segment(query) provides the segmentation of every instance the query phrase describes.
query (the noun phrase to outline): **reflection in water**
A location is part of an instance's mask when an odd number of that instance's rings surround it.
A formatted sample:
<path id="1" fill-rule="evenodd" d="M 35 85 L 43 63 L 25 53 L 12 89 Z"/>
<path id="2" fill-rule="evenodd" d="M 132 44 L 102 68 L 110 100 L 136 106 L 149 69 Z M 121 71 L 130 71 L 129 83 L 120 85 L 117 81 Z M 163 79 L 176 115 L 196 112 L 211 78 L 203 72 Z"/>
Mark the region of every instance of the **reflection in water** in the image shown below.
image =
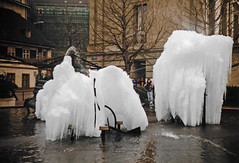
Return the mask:
<path id="1" fill-rule="evenodd" d="M 200 162 L 239 162 L 239 112 L 222 111 L 222 121 L 220 125 L 208 125 L 204 128 L 200 126 L 198 127 L 185 127 L 179 124 L 163 122 L 151 123 L 139 138 L 127 135 L 114 133 L 107 133 L 105 142 L 103 145 L 100 138 L 79 137 L 78 139 L 71 142 L 70 137 L 61 141 L 47 141 L 45 138 L 45 122 L 35 120 L 32 116 L 26 117 L 27 113 L 27 109 L 4 109 L 0 111 L 0 162 L 78 162 L 164 162 Z"/>
<path id="2" fill-rule="evenodd" d="M 16 109 L 4 109 L 0 110 L 0 144 L 1 144 L 0 149 L 0 162 L 25 162 L 32 161 L 37 162 L 42 159 L 39 159 L 39 151 L 37 144 L 33 141 L 32 140 L 31 136 L 35 135 L 35 124 L 36 120 L 34 119 L 33 118 L 31 113 L 30 116 L 26 117 L 27 115 L 27 110 L 24 108 L 18 108 Z"/>
<path id="3" fill-rule="evenodd" d="M 30 114 L 30 116 L 26 117 L 27 115 L 27 109 L 23 108 L 19 108 L 15 109 L 4 109 L 0 110 L 0 119 L 1 117 L 0 124 L 1 128 L 0 129 L 0 137 L 8 137 L 17 136 L 21 135 L 26 136 L 34 135 L 35 127 L 35 123 L 33 123 L 37 120 L 32 118 L 33 114 Z"/>
<path id="4" fill-rule="evenodd" d="M 156 162 L 154 157 L 156 154 L 156 147 L 155 145 L 156 141 L 154 141 L 150 140 L 146 145 L 145 149 L 143 149 L 142 153 L 141 151 L 141 155 L 140 157 L 137 161 L 137 162 L 148 163 L 154 163 Z"/>

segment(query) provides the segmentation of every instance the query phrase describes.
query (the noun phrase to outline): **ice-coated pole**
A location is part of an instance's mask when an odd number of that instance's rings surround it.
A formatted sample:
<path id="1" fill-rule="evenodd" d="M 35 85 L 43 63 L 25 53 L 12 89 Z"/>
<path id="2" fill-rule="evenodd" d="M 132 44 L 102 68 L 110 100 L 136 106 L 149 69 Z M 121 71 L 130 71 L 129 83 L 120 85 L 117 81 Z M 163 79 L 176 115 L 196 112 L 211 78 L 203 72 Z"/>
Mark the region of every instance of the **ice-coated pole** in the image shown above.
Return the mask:
<path id="1" fill-rule="evenodd" d="M 96 126 L 96 101 L 94 101 L 94 110 L 95 114 L 94 121 L 94 129 Z M 96 99 L 96 91 L 95 84 L 96 78 L 94 78 L 93 83 L 94 91 L 94 95 Z"/>
<path id="2" fill-rule="evenodd" d="M 203 111 L 202 122 L 202 126 L 205 127 L 206 123 L 206 99 L 207 93 L 206 95 L 206 90 L 205 88 L 204 96 L 204 100 Z"/>

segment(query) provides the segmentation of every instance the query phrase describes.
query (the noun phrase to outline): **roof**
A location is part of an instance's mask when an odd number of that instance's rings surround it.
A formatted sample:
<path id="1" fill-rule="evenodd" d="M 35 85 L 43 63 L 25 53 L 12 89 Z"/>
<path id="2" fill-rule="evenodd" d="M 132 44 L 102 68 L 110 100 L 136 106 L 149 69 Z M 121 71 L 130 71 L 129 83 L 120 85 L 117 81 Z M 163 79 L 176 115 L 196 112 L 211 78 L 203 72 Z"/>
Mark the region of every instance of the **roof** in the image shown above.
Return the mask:
<path id="1" fill-rule="evenodd" d="M 60 63 L 61 63 L 64 57 L 65 56 L 56 56 L 56 57 L 44 60 L 27 60 L 13 56 L 7 55 L 0 55 L 0 67 L 4 67 L 3 66 L 8 64 L 15 65 L 24 65 L 33 66 L 41 69 L 44 68 L 53 68 Z M 19 66 L 14 66 L 17 67 Z"/>
<path id="2" fill-rule="evenodd" d="M 36 69 L 37 71 L 37 67 L 33 65 L 27 64 L 25 64 L 20 61 L 12 59 L 11 60 L 7 59 L 4 59 L 0 58 L 0 68 L 9 67 L 13 68 L 14 67 L 16 69 L 20 68 L 29 69 Z M 3 72 L 5 71 L 1 71 L 0 73 Z"/>
<path id="3" fill-rule="evenodd" d="M 34 0 L 34 4 L 37 6 L 62 6 L 67 4 L 69 6 L 89 6 L 89 0 Z"/>
<path id="4" fill-rule="evenodd" d="M 8 1 L 6 2 L 11 3 L 25 8 L 30 8 L 28 4 L 27 3 L 23 1 L 11 0 L 2 0 L 4 1 Z"/>
<path id="5" fill-rule="evenodd" d="M 7 9 L 1 8 L 0 9 L 0 35 L 0 41 L 5 42 L 7 42 L 19 44 L 27 44 L 33 46 L 42 46 L 50 48 L 53 48 L 53 45 L 48 41 L 45 38 L 40 31 L 35 28 L 33 24 L 22 17 L 18 14 L 13 11 Z M 31 37 L 27 38 L 26 35 L 26 30 L 30 30 L 31 32 Z"/>

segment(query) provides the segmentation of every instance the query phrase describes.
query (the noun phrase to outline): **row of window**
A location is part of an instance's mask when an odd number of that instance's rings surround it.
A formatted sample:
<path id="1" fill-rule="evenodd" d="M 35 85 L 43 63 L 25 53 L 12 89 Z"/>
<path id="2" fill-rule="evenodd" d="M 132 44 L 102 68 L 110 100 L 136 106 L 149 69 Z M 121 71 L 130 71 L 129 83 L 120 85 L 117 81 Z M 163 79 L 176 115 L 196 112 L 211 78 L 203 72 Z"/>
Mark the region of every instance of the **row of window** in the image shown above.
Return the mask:
<path id="1" fill-rule="evenodd" d="M 29 88 L 30 84 L 30 75 L 28 74 L 22 74 L 22 88 Z M 13 83 L 15 83 L 15 73 L 7 73 L 7 80 Z"/>
<path id="2" fill-rule="evenodd" d="M 35 49 L 22 48 L 8 47 L 8 49 L 7 54 L 13 56 L 25 59 L 46 59 L 47 55 L 47 52 L 42 50 L 43 49 L 33 50 Z"/>
<path id="3" fill-rule="evenodd" d="M 64 8 L 50 8 L 52 9 L 43 8 L 45 9 L 41 8 L 37 8 L 37 13 L 40 14 L 52 14 L 61 15 L 63 14 L 76 15 L 89 16 L 89 10 L 88 8 L 84 9 L 86 8 L 81 9 L 83 8 L 66 8 L 68 9 Z"/>
<path id="4" fill-rule="evenodd" d="M 48 19 L 52 20 L 52 19 L 56 21 L 59 20 L 57 21 L 62 21 L 63 18 L 65 18 L 64 15 L 60 15 L 59 13 L 59 15 L 51 14 L 46 14 L 44 15 L 39 15 L 39 18 L 44 20 L 48 20 Z M 72 15 L 68 14 L 67 17 L 71 19 L 75 19 L 76 22 L 81 23 L 83 23 L 80 21 L 83 21 L 88 22 L 89 18 L 89 15 L 81 16 L 83 15 Z"/>
<path id="5" fill-rule="evenodd" d="M 136 23 L 137 27 L 136 32 L 135 42 L 138 43 L 142 43 L 147 42 L 146 39 L 145 31 L 144 26 L 147 14 L 147 4 L 143 4 L 145 5 L 141 5 L 135 6 L 136 12 Z"/>

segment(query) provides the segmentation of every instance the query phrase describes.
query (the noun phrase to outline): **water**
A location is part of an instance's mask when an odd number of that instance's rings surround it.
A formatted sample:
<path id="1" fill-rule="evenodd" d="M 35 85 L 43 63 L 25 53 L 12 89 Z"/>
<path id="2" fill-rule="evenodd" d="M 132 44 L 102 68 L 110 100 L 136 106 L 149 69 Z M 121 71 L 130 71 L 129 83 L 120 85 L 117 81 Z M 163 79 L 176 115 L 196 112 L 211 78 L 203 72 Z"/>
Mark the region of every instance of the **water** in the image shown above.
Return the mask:
<path id="1" fill-rule="evenodd" d="M 106 141 L 103 145 L 100 138 L 93 138 L 81 137 L 71 143 L 70 138 L 59 141 L 49 141 L 45 140 L 45 122 L 35 120 L 33 113 L 29 117 L 25 117 L 27 113 L 26 109 L 4 109 L 0 110 L 0 162 L 76 162 L 151 162 L 193 162 L 197 163 L 206 162 L 239 162 L 239 111 L 228 111 L 223 110 L 221 124 L 219 125 L 208 125 L 205 127 L 185 127 L 180 124 L 165 122 L 150 123 L 146 130 L 138 137 L 113 133 L 106 134 Z"/>

